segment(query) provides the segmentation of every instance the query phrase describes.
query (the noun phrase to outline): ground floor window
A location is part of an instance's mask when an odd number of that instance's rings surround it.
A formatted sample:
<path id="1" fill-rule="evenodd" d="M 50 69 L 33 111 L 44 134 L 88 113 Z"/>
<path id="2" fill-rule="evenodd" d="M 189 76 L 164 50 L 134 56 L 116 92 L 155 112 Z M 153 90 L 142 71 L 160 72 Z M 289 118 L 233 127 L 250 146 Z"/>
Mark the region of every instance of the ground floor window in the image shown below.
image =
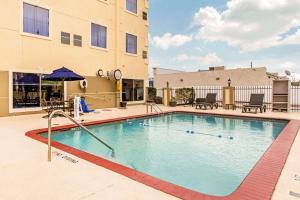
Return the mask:
<path id="1" fill-rule="evenodd" d="M 122 81 L 122 101 L 143 101 L 144 99 L 144 80 L 125 79 L 124 79 Z"/>
<path id="2" fill-rule="evenodd" d="M 31 73 L 27 73 L 13 72 L 13 80 L 12 84 L 13 96 L 13 108 L 32 108 L 41 106 L 41 99 L 48 101 L 52 99 L 52 98 L 63 99 L 64 95 L 63 94 L 64 88 L 62 82 L 56 82 L 42 81 L 42 74 Z"/>

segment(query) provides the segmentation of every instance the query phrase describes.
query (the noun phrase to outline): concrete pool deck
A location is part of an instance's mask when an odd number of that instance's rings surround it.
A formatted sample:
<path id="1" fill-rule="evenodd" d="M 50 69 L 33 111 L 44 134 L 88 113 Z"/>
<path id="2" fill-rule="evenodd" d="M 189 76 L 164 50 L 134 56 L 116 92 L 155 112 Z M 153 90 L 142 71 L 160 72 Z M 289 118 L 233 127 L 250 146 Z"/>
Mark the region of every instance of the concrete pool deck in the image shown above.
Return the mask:
<path id="1" fill-rule="evenodd" d="M 44 144 L 25 136 L 25 132 L 35 129 L 47 127 L 47 120 L 42 118 L 45 114 L 38 114 L 34 115 L 30 115 L 0 118 L 0 132 L 1 136 L 0 145 L 0 199 L 57 199 L 146 199 L 178 199 L 171 196 L 106 169 L 98 166 L 54 148 L 52 149 L 53 155 L 53 159 L 51 163 L 47 163 L 47 146 Z M 295 200 L 300 192 L 300 161 L 299 157 L 300 147 L 300 136 L 298 135 L 295 140 L 284 168 L 277 185 L 272 199 L 277 200 Z M 85 114 L 82 118 L 85 122 L 106 119 L 122 117 L 133 115 L 145 114 L 146 110 L 144 105 L 138 106 L 129 106 L 127 110 L 113 109 L 100 110 L 100 113 Z M 300 113 L 275 113 L 269 112 L 262 114 L 242 114 L 240 110 L 235 111 L 219 109 L 211 111 L 204 111 L 209 113 L 234 114 L 244 116 L 271 117 L 290 119 L 300 119 Z M 55 125 L 71 124 L 67 119 L 59 117 L 52 120 Z M 173 110 L 196 111 L 191 107 L 177 107 L 175 108 L 163 107 L 165 111 Z"/>

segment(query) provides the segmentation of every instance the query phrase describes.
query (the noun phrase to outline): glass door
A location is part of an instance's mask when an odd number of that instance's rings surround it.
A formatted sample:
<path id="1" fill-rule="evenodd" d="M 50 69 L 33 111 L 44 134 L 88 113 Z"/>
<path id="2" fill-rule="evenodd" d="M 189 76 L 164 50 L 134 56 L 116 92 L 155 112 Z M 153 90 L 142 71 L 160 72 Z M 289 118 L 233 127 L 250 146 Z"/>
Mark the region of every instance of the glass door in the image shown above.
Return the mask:
<path id="1" fill-rule="evenodd" d="M 131 101 L 143 101 L 144 99 L 144 80 L 125 79 L 124 79 L 122 81 L 122 101 L 130 102 Z"/>

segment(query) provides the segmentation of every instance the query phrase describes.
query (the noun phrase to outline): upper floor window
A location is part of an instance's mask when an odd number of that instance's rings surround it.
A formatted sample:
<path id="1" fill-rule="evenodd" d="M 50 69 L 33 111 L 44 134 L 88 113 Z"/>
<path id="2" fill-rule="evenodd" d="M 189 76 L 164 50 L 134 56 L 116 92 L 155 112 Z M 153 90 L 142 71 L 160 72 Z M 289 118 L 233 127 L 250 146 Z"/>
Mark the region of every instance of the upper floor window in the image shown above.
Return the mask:
<path id="1" fill-rule="evenodd" d="M 133 54 L 137 54 L 137 36 L 130 34 L 126 33 L 126 52 L 129 53 Z"/>
<path id="2" fill-rule="evenodd" d="M 91 45 L 97 47 L 103 48 L 107 48 L 107 28 L 103 26 L 96 24 L 92 23 L 91 28 Z"/>
<path id="3" fill-rule="evenodd" d="M 137 14 L 137 0 L 126 0 L 126 9 L 131 12 Z"/>
<path id="4" fill-rule="evenodd" d="M 23 3 L 23 32 L 29 33 L 37 35 L 49 37 L 49 10 L 40 7 L 25 3 Z"/>

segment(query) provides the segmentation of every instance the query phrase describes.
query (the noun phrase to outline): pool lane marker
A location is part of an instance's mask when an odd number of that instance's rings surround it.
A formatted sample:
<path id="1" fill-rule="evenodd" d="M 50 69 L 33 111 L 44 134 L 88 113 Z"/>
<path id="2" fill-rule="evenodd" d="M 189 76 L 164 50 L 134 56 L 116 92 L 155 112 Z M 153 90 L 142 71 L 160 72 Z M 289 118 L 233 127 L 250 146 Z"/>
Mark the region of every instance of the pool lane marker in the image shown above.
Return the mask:
<path id="1" fill-rule="evenodd" d="M 185 132 L 189 134 L 197 134 L 202 135 L 215 137 L 227 139 L 232 140 L 234 139 L 234 137 L 229 135 L 230 136 L 224 137 L 222 135 L 218 135 L 210 134 L 206 133 L 196 132 L 192 130 L 176 130 L 176 129 L 173 131 Z M 148 127 L 159 128 L 163 128 L 165 127 L 155 126 L 154 126 L 147 124 L 140 123 L 140 125 Z"/>

